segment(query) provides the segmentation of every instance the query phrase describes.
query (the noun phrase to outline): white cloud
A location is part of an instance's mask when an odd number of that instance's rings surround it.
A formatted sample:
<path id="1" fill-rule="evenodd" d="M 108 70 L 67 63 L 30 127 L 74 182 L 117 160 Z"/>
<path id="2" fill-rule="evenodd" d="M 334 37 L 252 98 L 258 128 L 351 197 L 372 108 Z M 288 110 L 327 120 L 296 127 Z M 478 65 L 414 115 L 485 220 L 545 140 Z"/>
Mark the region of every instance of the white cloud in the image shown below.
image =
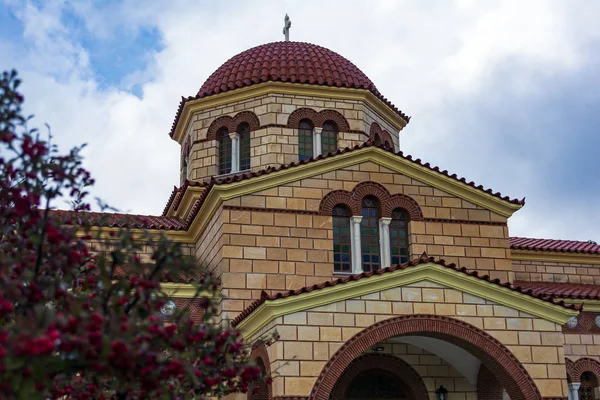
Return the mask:
<path id="1" fill-rule="evenodd" d="M 525 95 L 544 91 L 537 78 L 541 76 L 572 76 L 589 61 L 589 44 L 600 37 L 600 29 L 594 16 L 600 12 L 600 4 L 553 1 L 451 2 L 421 1 L 417 2 L 305 1 L 202 2 L 187 0 L 169 2 L 128 0 L 114 8 L 100 7 L 88 2 L 53 1 L 40 10 L 31 5 L 12 4 L 25 26 L 25 39 L 30 46 L 25 55 L 13 48 L 5 53 L 23 75 L 28 107 L 38 116 L 37 123 L 48 122 L 62 149 L 83 142 L 89 143 L 86 164 L 98 181 L 94 193 L 124 211 L 154 214 L 160 213 L 173 185 L 178 183 L 178 145 L 167 136 L 181 95 L 193 95 L 208 76 L 228 58 L 252 46 L 280 39 L 284 13 L 288 12 L 292 20 L 291 39 L 319 44 L 342 54 L 366 72 L 384 94 L 415 119 L 402 133 L 403 149 L 446 169 L 455 168 L 477 182 L 514 196 L 529 196 L 526 183 L 536 177 L 530 173 L 533 160 L 519 160 L 510 154 L 490 154 L 485 165 L 475 163 L 468 155 L 470 151 L 485 149 L 490 143 L 483 132 L 479 136 L 456 130 L 456 124 L 447 121 L 463 116 L 448 114 L 455 103 L 473 99 L 476 113 L 478 96 L 494 82 L 498 68 L 507 62 L 517 61 L 520 68 L 512 72 L 510 81 L 498 83 L 514 94 L 514 101 L 522 101 L 526 111 Z M 61 12 L 67 6 L 82 18 L 90 34 L 104 40 L 121 29 L 135 33 L 141 27 L 156 27 L 163 36 L 163 50 L 149 56 L 151 60 L 143 70 L 132 70 L 124 80 L 127 86 L 143 81 L 141 99 L 117 87 L 101 87 L 89 63 L 89 50 L 75 40 L 61 20 Z M 548 204 L 528 204 L 511 226 L 511 234 L 585 238 L 595 233 L 597 224 L 584 217 L 593 210 L 585 208 L 554 218 L 557 223 L 543 225 L 549 210 Z M 492 172 L 515 162 L 520 164 L 520 183 Z M 0 39 L 0 49 L 11 46 Z M 457 150 L 453 156 L 447 154 L 448 148 Z"/>

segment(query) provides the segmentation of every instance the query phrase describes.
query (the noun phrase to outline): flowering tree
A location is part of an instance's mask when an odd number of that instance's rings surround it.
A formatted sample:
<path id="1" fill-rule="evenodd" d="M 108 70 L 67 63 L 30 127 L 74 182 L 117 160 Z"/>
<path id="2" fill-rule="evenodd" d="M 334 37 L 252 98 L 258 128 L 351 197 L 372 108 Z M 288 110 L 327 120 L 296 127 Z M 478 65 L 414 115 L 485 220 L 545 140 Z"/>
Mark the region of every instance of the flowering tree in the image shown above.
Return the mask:
<path id="1" fill-rule="evenodd" d="M 237 332 L 212 323 L 218 304 L 216 283 L 209 275 L 196 282 L 196 296 L 205 311 L 203 322 L 194 323 L 184 309 L 167 318 L 159 312 L 168 300 L 159 282 L 166 277 L 193 274 L 197 269 L 193 262 L 183 256 L 181 248 L 164 237 L 156 238 L 147 233 L 134 233 L 128 230 L 106 232 L 86 221 L 86 187 L 93 184 L 90 174 L 82 168 L 81 146 L 61 156 L 56 147 L 41 139 L 36 130 L 29 130 L 21 109 L 23 98 L 18 92 L 19 80 L 14 71 L 0 76 L 0 389 L 3 398 L 12 399 L 194 399 L 252 390 L 254 381 L 260 377 L 260 369 L 248 363 L 248 349 Z M 50 210 L 60 200 L 70 201 L 75 212 L 65 215 Z M 140 257 L 141 250 L 150 248 L 152 262 L 142 264 Z M 130 271 L 128 278 L 116 278 L 116 270 Z"/>

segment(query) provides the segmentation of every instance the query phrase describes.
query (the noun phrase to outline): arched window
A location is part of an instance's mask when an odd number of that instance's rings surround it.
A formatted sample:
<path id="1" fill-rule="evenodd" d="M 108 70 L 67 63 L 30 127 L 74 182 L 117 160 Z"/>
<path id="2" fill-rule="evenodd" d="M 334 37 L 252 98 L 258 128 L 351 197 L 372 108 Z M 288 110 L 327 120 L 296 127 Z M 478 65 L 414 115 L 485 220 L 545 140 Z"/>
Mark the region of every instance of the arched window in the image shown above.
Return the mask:
<path id="1" fill-rule="evenodd" d="M 408 251 L 409 244 L 408 239 L 408 229 L 409 215 L 406 210 L 398 208 L 392 211 L 392 220 L 390 224 L 390 242 L 391 264 L 401 264 L 407 262 L 409 254 Z"/>
<path id="2" fill-rule="evenodd" d="M 256 385 L 259 388 L 255 391 L 249 391 L 247 395 L 247 400 L 267 400 L 269 397 L 269 385 L 265 379 L 267 374 L 265 365 L 262 358 L 258 358 L 254 361 L 256 361 L 256 365 L 260 368 L 261 372 L 261 379 L 257 380 Z"/>
<path id="3" fill-rule="evenodd" d="M 598 386 L 598 380 L 594 374 L 590 372 L 584 372 L 581 376 L 580 380 L 581 384 L 578 392 L 580 400 L 596 400 L 597 398 L 595 395 L 595 390 Z"/>
<path id="4" fill-rule="evenodd" d="M 308 119 L 304 119 L 299 122 L 298 137 L 298 152 L 300 161 L 309 159 L 313 157 L 313 130 L 314 126 L 312 122 Z"/>
<path id="5" fill-rule="evenodd" d="M 334 207 L 332 212 L 334 258 L 334 272 L 352 272 L 351 257 L 351 242 L 350 223 L 351 211 L 345 206 L 337 205 L 339 206 Z"/>
<path id="6" fill-rule="evenodd" d="M 362 202 L 362 218 L 360 230 L 361 231 L 362 263 L 362 268 L 364 272 L 380 269 L 380 240 L 379 229 L 380 207 L 379 200 L 373 196 L 366 196 Z"/>
<path id="7" fill-rule="evenodd" d="M 239 135 L 239 158 L 240 156 L 239 170 L 241 171 L 250 170 L 250 127 L 248 123 L 242 123 L 237 127 L 237 132 Z"/>
<path id="8" fill-rule="evenodd" d="M 337 143 L 338 129 L 336 124 L 331 121 L 326 121 L 323 125 L 321 135 L 321 144 L 322 142 L 321 154 L 325 155 L 326 154 L 335 152 L 337 149 Z"/>
<path id="9" fill-rule="evenodd" d="M 377 133 L 376 132 L 374 139 L 374 144 L 379 147 L 380 145 L 381 147 L 381 136 Z"/>
<path id="10" fill-rule="evenodd" d="M 219 174 L 227 174 L 231 172 L 232 166 L 232 142 L 229 133 L 228 129 L 224 127 L 220 129 L 217 133 L 217 138 L 219 146 Z"/>

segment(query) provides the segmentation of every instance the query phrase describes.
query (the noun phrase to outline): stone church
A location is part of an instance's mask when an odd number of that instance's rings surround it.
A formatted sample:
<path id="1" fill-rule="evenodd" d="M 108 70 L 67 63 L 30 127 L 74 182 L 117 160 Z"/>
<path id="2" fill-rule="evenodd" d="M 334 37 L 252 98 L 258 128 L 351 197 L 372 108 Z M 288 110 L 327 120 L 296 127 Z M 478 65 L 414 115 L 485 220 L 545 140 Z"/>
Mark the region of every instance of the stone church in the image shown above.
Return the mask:
<path id="1" fill-rule="evenodd" d="M 276 330 L 281 338 L 270 346 L 256 349 L 251 355 L 266 373 L 274 373 L 273 383 L 264 383 L 253 399 L 539 400 L 544 399 L 600 400 L 600 245 L 590 242 L 510 237 L 508 219 L 525 205 L 523 200 L 513 199 L 402 152 L 402 133 L 411 119 L 392 104 L 363 72 L 341 55 L 314 44 L 286 41 L 264 44 L 235 55 L 208 77 L 195 96 L 182 99 L 169 136 L 181 145 L 180 186 L 174 189 L 161 216 L 115 215 L 108 219 L 108 227 L 147 228 L 182 243 L 199 264 L 219 277 L 222 284 L 221 321 L 237 327 L 248 341 Z M 186 300 L 179 297 L 173 306 L 183 306 Z"/>

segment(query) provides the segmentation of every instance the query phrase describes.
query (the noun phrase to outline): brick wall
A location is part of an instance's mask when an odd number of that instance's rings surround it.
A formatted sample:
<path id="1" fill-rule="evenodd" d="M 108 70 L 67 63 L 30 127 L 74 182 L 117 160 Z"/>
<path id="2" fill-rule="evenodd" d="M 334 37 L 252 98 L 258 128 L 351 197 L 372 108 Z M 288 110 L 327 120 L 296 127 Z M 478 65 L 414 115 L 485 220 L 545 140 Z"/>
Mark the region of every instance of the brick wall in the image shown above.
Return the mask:
<path id="1" fill-rule="evenodd" d="M 528 261 L 514 260 L 512 264 L 515 275 L 515 280 L 526 281 L 535 281 L 582 284 L 600 284 L 600 265 L 586 264 L 564 263 L 533 261 Z"/>

